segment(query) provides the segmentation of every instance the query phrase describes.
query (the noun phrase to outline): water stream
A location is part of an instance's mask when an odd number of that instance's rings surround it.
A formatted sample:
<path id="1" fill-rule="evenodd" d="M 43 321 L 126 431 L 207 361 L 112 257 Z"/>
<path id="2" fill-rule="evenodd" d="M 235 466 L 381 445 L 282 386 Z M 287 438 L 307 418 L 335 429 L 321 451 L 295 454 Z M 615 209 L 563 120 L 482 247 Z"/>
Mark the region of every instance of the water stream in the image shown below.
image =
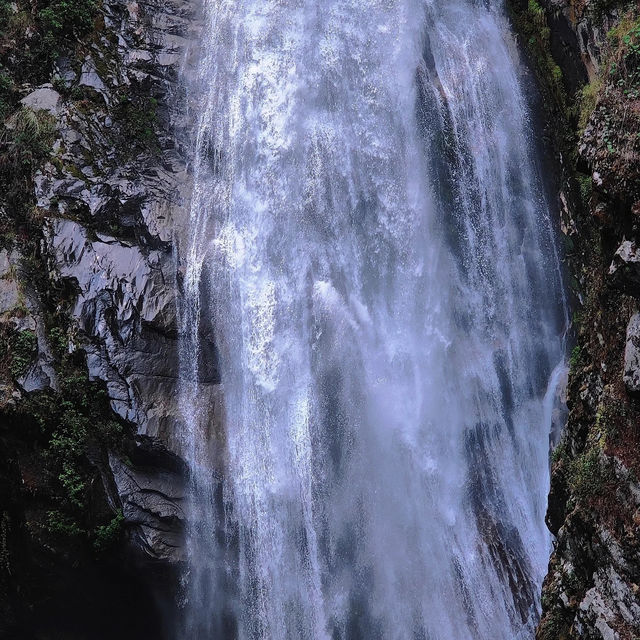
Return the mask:
<path id="1" fill-rule="evenodd" d="M 185 267 L 181 355 L 185 453 L 192 471 L 187 615 L 180 638 L 261 640 L 532 640 L 551 541 L 544 522 L 549 479 L 549 438 L 564 370 L 562 336 L 566 313 L 552 223 L 544 195 L 516 48 L 500 3 L 464 0 L 207 0 L 198 85 L 200 91 L 189 238 L 180 255 Z M 220 368 L 224 401 L 223 428 L 215 424 L 210 398 L 198 383 L 202 363 L 215 356 Z M 202 352 L 203 334 L 215 334 L 217 353 Z"/>

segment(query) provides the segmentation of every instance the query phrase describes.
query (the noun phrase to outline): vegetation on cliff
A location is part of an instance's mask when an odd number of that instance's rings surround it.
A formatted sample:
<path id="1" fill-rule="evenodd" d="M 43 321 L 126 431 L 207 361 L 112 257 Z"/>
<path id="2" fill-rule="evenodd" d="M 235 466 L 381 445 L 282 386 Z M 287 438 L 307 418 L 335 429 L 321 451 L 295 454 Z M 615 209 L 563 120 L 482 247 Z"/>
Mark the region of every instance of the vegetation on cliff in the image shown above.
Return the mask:
<path id="1" fill-rule="evenodd" d="M 565 433 L 552 458 L 552 483 L 547 520 L 557 539 L 543 591 L 543 616 L 538 632 L 538 640 L 558 640 L 574 638 L 607 638 L 632 639 L 640 636 L 640 589 L 636 581 L 640 570 L 640 513 L 637 494 L 640 475 L 640 404 L 636 392 L 626 385 L 630 319 L 639 307 L 634 255 L 640 211 L 640 10 L 636 2 L 572 0 L 553 2 L 531 0 L 526 4 L 511 2 L 514 21 L 525 42 L 544 95 L 549 124 L 547 132 L 557 156 L 560 177 L 558 181 L 569 273 L 575 301 L 572 326 L 576 344 L 572 355 L 568 391 L 569 418 Z"/>

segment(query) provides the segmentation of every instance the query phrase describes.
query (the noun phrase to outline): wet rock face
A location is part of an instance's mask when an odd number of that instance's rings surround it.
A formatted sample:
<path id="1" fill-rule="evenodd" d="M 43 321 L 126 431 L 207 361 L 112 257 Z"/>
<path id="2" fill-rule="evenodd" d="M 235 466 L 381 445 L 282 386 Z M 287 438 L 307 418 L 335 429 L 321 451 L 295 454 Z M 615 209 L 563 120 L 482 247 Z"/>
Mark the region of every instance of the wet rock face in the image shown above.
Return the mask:
<path id="1" fill-rule="evenodd" d="M 122 505 L 123 516 L 127 522 L 136 525 L 131 530 L 134 543 L 151 559 L 173 562 L 183 559 L 183 525 L 184 517 L 183 504 L 185 493 L 184 480 L 180 466 L 171 464 L 170 457 L 162 450 L 160 458 L 152 459 L 138 452 L 138 465 L 134 466 L 126 464 L 115 456 L 110 457 L 109 464 Z"/>
<path id="2" fill-rule="evenodd" d="M 636 297 L 640 296 L 640 250 L 634 241 L 624 240 L 614 254 L 608 273 L 611 285 L 623 292 Z"/>
<path id="3" fill-rule="evenodd" d="M 143 250 L 138 246 L 98 232 L 94 241 L 89 240 L 87 229 L 78 223 L 60 218 L 48 220 L 46 226 L 47 249 L 59 278 L 70 280 L 78 292 L 73 313 L 82 336 L 90 379 L 105 381 L 113 410 L 125 420 L 136 424 L 139 433 L 161 439 L 169 448 L 178 449 L 176 435 L 179 413 L 175 403 L 178 393 L 177 312 L 175 264 L 170 252 L 159 250 Z"/>

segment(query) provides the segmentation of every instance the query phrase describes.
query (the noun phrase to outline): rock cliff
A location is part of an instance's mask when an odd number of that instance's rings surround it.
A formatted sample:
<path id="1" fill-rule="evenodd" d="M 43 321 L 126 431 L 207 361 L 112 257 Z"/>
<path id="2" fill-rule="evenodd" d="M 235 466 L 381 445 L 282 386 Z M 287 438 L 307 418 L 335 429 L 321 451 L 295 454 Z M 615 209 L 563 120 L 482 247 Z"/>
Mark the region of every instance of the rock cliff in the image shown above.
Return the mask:
<path id="1" fill-rule="evenodd" d="M 182 557 L 184 466 L 180 458 L 180 412 L 178 408 L 178 333 L 177 312 L 180 271 L 175 255 L 181 224 L 178 214 L 189 197 L 188 133 L 180 116 L 188 111 L 182 76 L 190 71 L 189 50 L 199 26 L 197 4 L 189 0 L 0 2 L 0 413 L 0 637 L 48 638 L 157 637 L 160 632 L 157 599 L 170 598 Z M 203 370 L 202 388 L 216 398 L 218 376 L 214 360 Z"/>
<path id="2" fill-rule="evenodd" d="M 629 640 L 640 637 L 640 437 L 639 423 L 640 335 L 638 308 L 639 288 L 640 138 L 640 9 L 637 3 L 596 0 L 535 0 L 511 3 L 514 18 L 545 96 L 548 121 L 546 133 L 556 152 L 559 177 L 557 191 L 575 312 L 572 321 L 574 340 L 567 398 L 570 417 L 564 434 L 552 457 L 552 482 L 547 521 L 556 538 L 543 594 L 543 616 L 538 632 L 539 640 L 574 638 Z"/>

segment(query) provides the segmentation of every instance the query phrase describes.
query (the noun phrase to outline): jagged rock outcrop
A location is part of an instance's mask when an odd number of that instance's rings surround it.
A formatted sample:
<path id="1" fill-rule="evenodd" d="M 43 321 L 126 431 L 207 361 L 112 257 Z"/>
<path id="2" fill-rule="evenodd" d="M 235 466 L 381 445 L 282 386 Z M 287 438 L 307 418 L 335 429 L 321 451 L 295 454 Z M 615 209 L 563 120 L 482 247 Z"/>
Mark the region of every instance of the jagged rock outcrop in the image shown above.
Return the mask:
<path id="1" fill-rule="evenodd" d="M 77 330 L 72 348 L 85 351 L 90 379 L 105 382 L 112 409 L 141 434 L 156 439 L 170 450 L 179 451 L 180 413 L 176 405 L 178 393 L 176 270 L 171 243 L 179 212 L 188 199 L 189 180 L 179 144 L 178 73 L 196 25 L 193 2 L 132 2 L 108 1 L 103 3 L 104 29 L 93 42 L 80 68 L 63 59 L 58 64 L 54 81 L 73 90 L 66 100 L 49 83 L 38 87 L 22 99 L 22 105 L 49 112 L 55 119 L 55 140 L 51 157 L 35 177 L 36 205 L 44 217 L 45 255 L 56 280 L 68 280 L 77 295 L 71 313 Z M 156 557 L 171 559 L 170 549 L 178 549 L 175 531 L 168 531 L 168 540 L 163 540 L 161 528 L 148 535 L 138 518 L 129 518 L 137 495 L 128 490 L 120 496 L 126 522 L 138 528 L 135 536 L 141 550 Z M 150 518 L 164 518 L 164 513 L 153 513 L 154 503 L 146 502 L 137 509 L 150 512 Z M 158 495 L 169 486 L 162 472 L 158 472 Z M 147 489 L 152 490 L 153 472 L 147 468 L 145 474 Z"/>
<path id="2" fill-rule="evenodd" d="M 138 538 L 137 543 L 153 558 L 175 562 L 183 556 L 183 528 L 182 523 L 184 519 L 183 503 L 185 495 L 184 481 L 181 467 L 167 468 L 158 467 L 158 460 L 148 467 L 128 465 L 112 454 L 109 461 L 110 467 L 121 503 L 125 520 L 136 525 L 135 534 Z"/>
<path id="3" fill-rule="evenodd" d="M 640 297 L 640 252 L 634 241 L 624 240 L 614 254 L 608 273 L 610 284 L 621 291 L 635 297 Z"/>
<path id="4" fill-rule="evenodd" d="M 124 419 L 137 425 L 137 431 L 173 444 L 179 412 L 174 405 L 177 394 L 177 337 L 175 264 L 170 253 L 159 250 L 142 251 L 140 247 L 98 232 L 94 241 L 89 240 L 87 228 L 71 220 L 50 217 L 46 223 L 47 254 L 51 257 L 58 278 L 71 280 L 77 292 L 73 314 L 80 332 L 80 342 L 86 353 L 90 378 L 106 382 L 112 409 Z"/>

